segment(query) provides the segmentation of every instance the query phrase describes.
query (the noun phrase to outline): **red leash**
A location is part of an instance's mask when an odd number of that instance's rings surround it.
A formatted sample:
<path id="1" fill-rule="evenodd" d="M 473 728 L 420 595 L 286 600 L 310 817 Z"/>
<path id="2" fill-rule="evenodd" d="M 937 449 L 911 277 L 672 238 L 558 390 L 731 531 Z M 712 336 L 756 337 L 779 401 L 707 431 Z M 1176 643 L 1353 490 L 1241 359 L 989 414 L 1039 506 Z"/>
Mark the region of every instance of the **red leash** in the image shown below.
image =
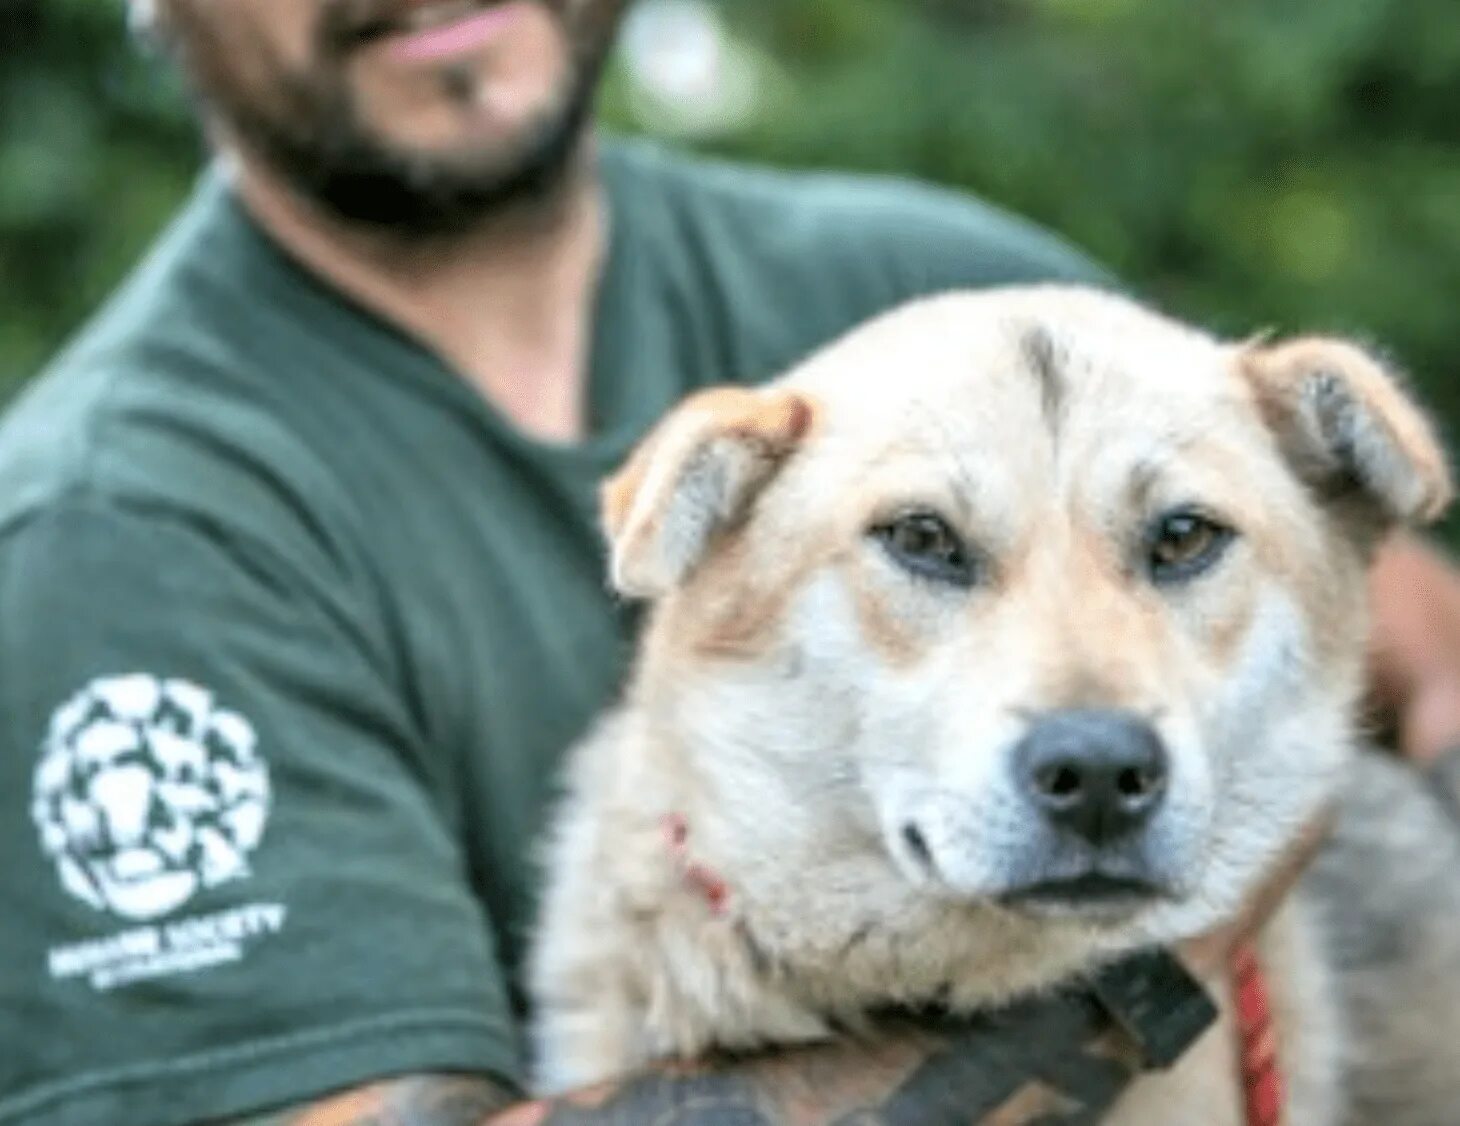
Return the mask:
<path id="1" fill-rule="evenodd" d="M 1241 1076 L 1247 1126 L 1278 1126 L 1283 1116 L 1285 1089 L 1277 1057 L 1276 1034 L 1273 1026 L 1268 986 L 1255 950 L 1250 942 L 1241 942 L 1233 949 L 1230 959 L 1231 987 L 1238 1037 Z"/>

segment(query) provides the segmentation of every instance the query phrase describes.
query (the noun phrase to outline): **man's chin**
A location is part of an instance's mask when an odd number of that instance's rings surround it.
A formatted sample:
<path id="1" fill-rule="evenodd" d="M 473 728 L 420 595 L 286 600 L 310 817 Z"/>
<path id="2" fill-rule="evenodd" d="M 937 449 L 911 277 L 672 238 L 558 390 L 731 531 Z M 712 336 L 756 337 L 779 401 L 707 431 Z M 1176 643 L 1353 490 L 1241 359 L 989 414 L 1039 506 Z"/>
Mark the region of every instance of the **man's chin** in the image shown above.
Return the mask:
<path id="1" fill-rule="evenodd" d="M 397 114 L 384 120 L 367 120 L 365 126 L 371 138 L 369 146 L 381 154 L 381 163 L 392 164 L 420 176 L 423 182 L 438 181 L 487 184 L 509 181 L 520 169 L 540 161 L 545 150 L 564 147 L 564 141 L 554 135 L 566 114 L 566 109 L 550 102 L 532 112 L 508 117 L 485 112 L 432 112 L 406 117 Z M 567 148 L 577 144 L 577 128 Z"/>
<path id="2" fill-rule="evenodd" d="M 501 213 L 551 206 L 571 183 L 587 122 L 587 104 L 572 103 L 547 110 L 524 122 L 483 121 L 471 117 L 431 122 L 400 118 L 375 125 L 356 111 L 319 136 L 295 136 L 260 122 L 235 138 L 248 156 L 294 192 L 337 220 L 407 239 L 449 237 L 471 231 Z"/>

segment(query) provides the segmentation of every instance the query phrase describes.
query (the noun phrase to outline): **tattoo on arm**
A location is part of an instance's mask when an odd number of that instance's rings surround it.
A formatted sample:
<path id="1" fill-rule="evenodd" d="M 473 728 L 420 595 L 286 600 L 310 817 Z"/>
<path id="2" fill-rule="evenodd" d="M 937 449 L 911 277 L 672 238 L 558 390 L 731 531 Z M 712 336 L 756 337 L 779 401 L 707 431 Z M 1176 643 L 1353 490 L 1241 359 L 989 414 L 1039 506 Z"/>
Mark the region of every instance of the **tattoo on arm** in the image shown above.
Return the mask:
<path id="1" fill-rule="evenodd" d="M 584 1091 L 544 1100 L 521 1102 L 509 1091 L 483 1077 L 423 1076 L 378 1083 L 302 1108 L 236 1122 L 229 1126 L 942 1126 L 946 1124 L 1000 1126 L 1079 1126 L 1099 1122 L 1137 1073 L 1137 1062 L 1091 1001 L 1077 997 L 1029 1003 L 980 1019 L 897 1024 L 874 1042 L 846 1042 L 750 1057 L 668 1066 Z"/>
<path id="2" fill-rule="evenodd" d="M 379 1082 L 323 1099 L 313 1104 L 232 1121 L 227 1126 L 477 1126 L 499 1111 L 516 1103 L 516 1094 L 482 1076 L 440 1074 L 412 1076 Z"/>

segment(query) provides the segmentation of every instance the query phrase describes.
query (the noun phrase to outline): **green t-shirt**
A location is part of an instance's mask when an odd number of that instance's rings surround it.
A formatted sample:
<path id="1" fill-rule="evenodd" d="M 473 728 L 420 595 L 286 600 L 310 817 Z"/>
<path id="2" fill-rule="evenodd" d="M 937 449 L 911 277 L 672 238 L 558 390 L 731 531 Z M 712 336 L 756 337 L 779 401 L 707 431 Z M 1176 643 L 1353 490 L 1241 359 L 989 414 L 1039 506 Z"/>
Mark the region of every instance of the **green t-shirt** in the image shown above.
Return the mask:
<path id="1" fill-rule="evenodd" d="M 591 436 L 568 448 L 523 435 L 424 347 L 314 279 L 264 237 L 213 174 L 137 274 L 0 425 L 0 1125 L 167 1126 L 299 1101 L 372 1078 L 420 1070 L 479 1070 L 520 1079 L 518 971 L 534 894 L 533 848 L 562 753 L 616 690 L 634 617 L 606 593 L 594 490 L 654 419 L 692 387 L 770 377 L 860 320 L 916 294 L 962 286 L 1099 276 L 1061 242 L 976 202 L 892 181 L 780 174 L 686 160 L 640 144 L 604 145 L 613 242 L 597 298 L 590 376 Z"/>

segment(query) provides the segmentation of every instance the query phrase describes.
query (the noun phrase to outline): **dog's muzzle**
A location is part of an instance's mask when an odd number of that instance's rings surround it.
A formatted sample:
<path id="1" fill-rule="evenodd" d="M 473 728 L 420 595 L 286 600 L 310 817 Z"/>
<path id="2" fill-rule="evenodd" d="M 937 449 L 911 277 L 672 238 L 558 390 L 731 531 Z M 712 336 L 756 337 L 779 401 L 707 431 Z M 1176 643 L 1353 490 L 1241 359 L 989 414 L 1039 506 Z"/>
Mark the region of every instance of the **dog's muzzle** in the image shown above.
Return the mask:
<path id="1" fill-rule="evenodd" d="M 1030 846 L 1019 878 L 1001 899 L 1010 905 L 1079 912 L 1119 913 L 1165 891 L 1144 838 L 1165 797 L 1169 778 L 1169 757 L 1163 741 L 1151 722 L 1133 712 L 1111 709 L 1061 709 L 1039 714 L 1011 754 L 1019 796 L 1031 814 Z"/>
<path id="2" fill-rule="evenodd" d="M 984 853 L 985 893 L 1011 907 L 1046 913 L 1120 917 L 1152 900 L 1175 895 L 1174 857 L 1158 825 L 1171 782 L 1171 760 L 1164 741 L 1150 720 L 1127 710 L 1083 708 L 1039 712 L 1008 752 L 1009 774 L 1001 803 L 1020 828 L 1016 836 L 1001 834 L 996 845 L 980 827 L 948 809 L 924 808 L 904 823 L 896 847 L 905 861 L 935 883 L 953 888 L 966 887 L 968 869 L 957 857 L 971 848 Z M 964 826 L 950 833 L 948 823 Z"/>

